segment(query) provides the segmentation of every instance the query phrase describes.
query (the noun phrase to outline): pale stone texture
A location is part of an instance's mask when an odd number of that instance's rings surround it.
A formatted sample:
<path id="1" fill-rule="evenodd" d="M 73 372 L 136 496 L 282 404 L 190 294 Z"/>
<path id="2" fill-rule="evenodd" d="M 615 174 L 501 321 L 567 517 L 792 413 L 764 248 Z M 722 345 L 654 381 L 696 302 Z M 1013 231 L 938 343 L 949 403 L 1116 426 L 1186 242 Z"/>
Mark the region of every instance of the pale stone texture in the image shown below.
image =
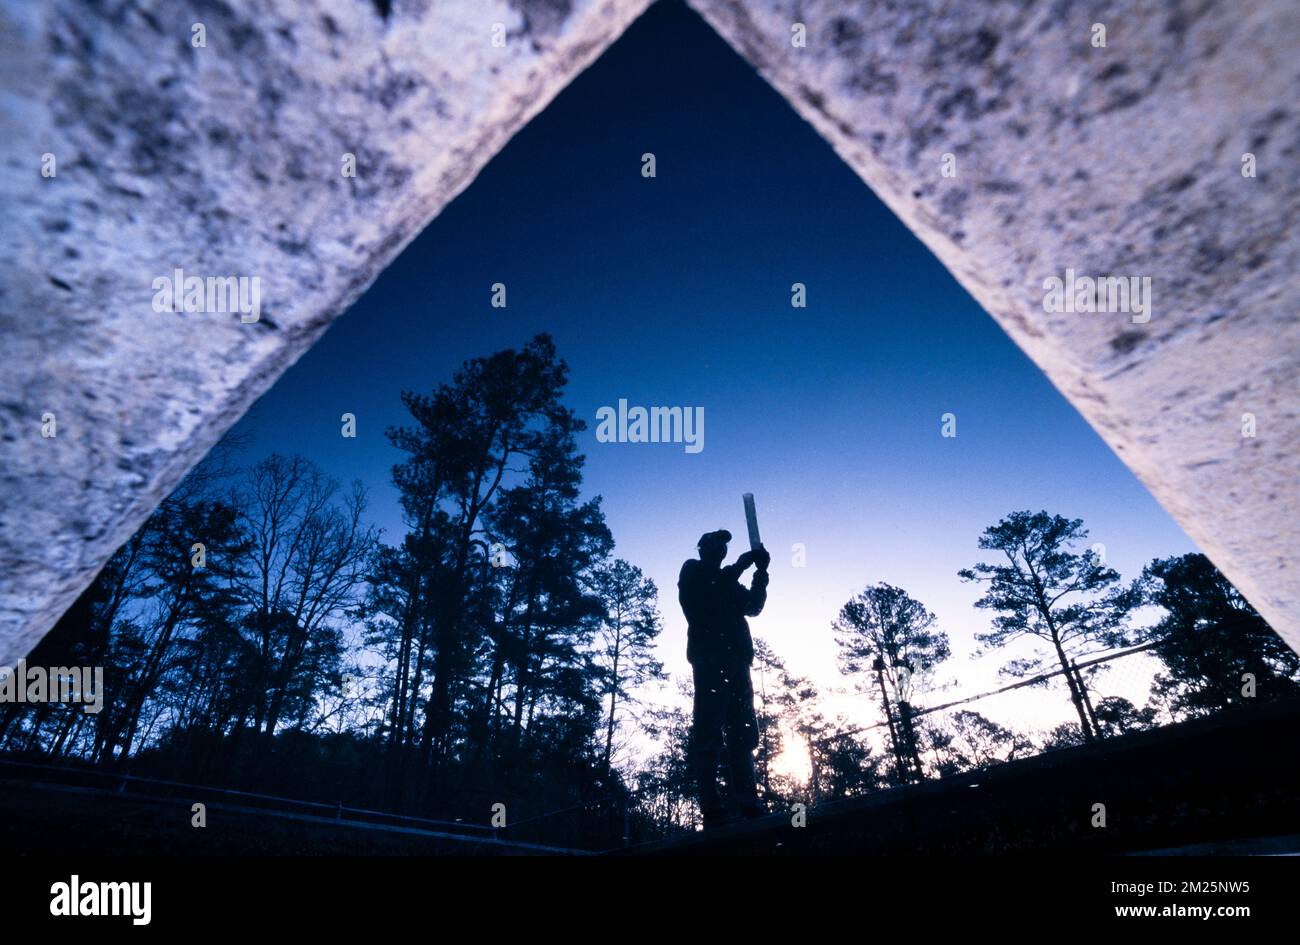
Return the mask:
<path id="1" fill-rule="evenodd" d="M 796 0 L 691 0 L 693 6 L 770 81 L 926 244 L 1060 389 L 1181 525 L 1292 646 L 1300 652 L 1300 465 L 1297 381 L 1300 377 L 1300 264 L 1295 224 L 1300 218 L 1300 6 L 1293 1 L 1082 3 Z M 1150 275 L 1155 303 L 1146 325 L 1121 314 L 1045 313 L 1043 280 L 1069 268 L 1081 275 Z M 1258 178 L 1242 177 L 1242 154 L 1256 155 Z M 943 154 L 956 156 L 957 177 L 940 176 Z M 806 24 L 807 48 L 792 46 L 794 23 Z M 1106 48 L 1091 46 L 1094 22 L 1106 26 Z M 1257 437 L 1242 437 L 1243 413 L 1256 417 Z M 1033 431 L 1026 431 L 1024 449 L 1035 449 Z"/>
<path id="2" fill-rule="evenodd" d="M 611 43 L 646 6 L 646 0 L 466 0 L 452 4 L 414 0 L 273 0 L 85 4 L 67 0 L 0 7 L 0 139 L 5 256 L 0 275 L 0 665 L 25 654 L 192 465 L 320 335 L 531 116 Z M 244 325 L 236 314 L 156 314 L 151 281 L 180 267 L 188 274 L 261 276 L 262 316 Z M 41 416 L 55 413 L 57 437 L 41 438 Z M 56 155 L 56 177 L 41 178 L 41 157 Z M 206 48 L 191 46 L 193 23 L 206 27 Z M 342 176 L 344 153 L 356 155 L 356 179 Z M 491 45 L 495 23 L 505 26 L 505 48 Z"/>
<path id="3" fill-rule="evenodd" d="M 360 0 L 98 4 L 51 0 L 0 7 L 4 245 L 17 248 L 0 266 L 0 664 L 24 654 L 184 473 L 516 131 L 634 20 L 645 2 Z M 960 279 L 1294 647 L 1300 649 L 1295 381 L 1300 369 L 1296 243 L 1300 14 L 1291 0 L 1246 3 L 817 2 L 696 0 L 695 7 L 776 86 Z M 1145 326 L 1120 315 L 1045 314 L 1041 280 L 1070 268 L 1087 275 L 1151 275 L 1154 312 Z M 262 320 L 247 326 L 231 315 L 154 313 L 152 281 L 178 267 L 197 275 L 261 276 Z M 41 414 L 56 413 L 58 437 L 41 439 Z M 808 48 L 791 47 L 792 23 L 808 25 Z M 40 178 L 42 153 L 57 155 L 58 177 Z M 1092 22 L 1107 24 L 1107 48 L 1090 46 Z M 1256 154 L 1260 177 L 1243 179 L 1239 159 Z M 192 22 L 207 26 L 207 48 L 190 47 Z M 357 179 L 341 177 L 343 153 L 357 155 Z M 956 155 L 958 177 L 939 176 L 943 153 Z M 490 46 L 493 22 L 508 28 L 506 49 Z M 1257 417 L 1258 437 L 1241 437 L 1243 412 Z"/>

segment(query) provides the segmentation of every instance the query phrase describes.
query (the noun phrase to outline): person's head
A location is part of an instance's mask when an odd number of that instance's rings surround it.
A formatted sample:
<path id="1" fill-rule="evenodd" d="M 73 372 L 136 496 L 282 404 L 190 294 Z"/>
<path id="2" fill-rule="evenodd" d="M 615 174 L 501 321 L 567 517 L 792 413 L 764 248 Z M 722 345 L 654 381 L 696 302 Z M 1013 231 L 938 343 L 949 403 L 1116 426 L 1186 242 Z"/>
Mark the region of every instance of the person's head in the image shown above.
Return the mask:
<path id="1" fill-rule="evenodd" d="M 698 543 L 698 547 L 700 559 L 707 564 L 718 565 L 725 559 L 728 544 L 732 537 L 727 530 L 719 530 L 703 534 Z"/>

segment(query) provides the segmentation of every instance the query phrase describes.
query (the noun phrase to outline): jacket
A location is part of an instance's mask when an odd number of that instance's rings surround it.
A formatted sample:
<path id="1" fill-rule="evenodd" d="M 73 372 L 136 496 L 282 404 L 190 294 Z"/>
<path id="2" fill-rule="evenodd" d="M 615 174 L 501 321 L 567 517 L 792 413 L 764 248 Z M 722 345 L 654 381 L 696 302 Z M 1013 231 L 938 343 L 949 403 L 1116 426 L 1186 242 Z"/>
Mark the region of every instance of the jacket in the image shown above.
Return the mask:
<path id="1" fill-rule="evenodd" d="M 747 666 L 752 663 L 754 653 L 752 639 L 746 617 L 757 617 L 765 606 L 769 577 L 766 571 L 755 571 L 750 588 L 745 588 L 739 580 L 745 569 L 739 562 L 712 570 L 699 559 L 690 559 L 683 564 L 678 580 L 679 600 L 688 622 L 687 659 L 693 664 L 697 661 L 742 661 Z"/>

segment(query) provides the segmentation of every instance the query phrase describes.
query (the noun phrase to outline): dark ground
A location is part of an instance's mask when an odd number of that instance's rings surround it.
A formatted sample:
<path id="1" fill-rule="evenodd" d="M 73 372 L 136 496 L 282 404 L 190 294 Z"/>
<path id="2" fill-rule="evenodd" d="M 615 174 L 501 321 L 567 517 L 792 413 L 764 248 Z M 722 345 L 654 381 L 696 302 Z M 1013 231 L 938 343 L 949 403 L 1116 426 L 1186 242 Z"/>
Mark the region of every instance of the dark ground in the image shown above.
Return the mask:
<path id="1" fill-rule="evenodd" d="M 808 811 L 806 827 L 793 828 L 787 813 L 724 830 L 712 837 L 644 846 L 638 852 L 680 854 L 729 854 L 1000 855 L 1077 853 L 1085 855 L 1139 853 L 1193 847 L 1195 853 L 1300 852 L 1300 701 L 1293 700 L 1111 739 L 1094 745 L 1057 751 L 977 772 L 873 796 L 827 804 Z M 1105 804 L 1106 827 L 1092 827 L 1093 804 Z"/>
<path id="2" fill-rule="evenodd" d="M 631 847 L 630 854 L 815 854 L 910 855 L 1124 854 L 1190 848 L 1196 853 L 1294 852 L 1300 833 L 1300 703 L 1297 699 L 1051 753 L 944 780 L 820 806 L 808 811 L 806 827 L 794 828 L 787 813 L 715 832 Z M 356 855 L 501 854 L 558 853 L 564 850 L 493 839 L 489 832 L 458 825 L 385 823 L 382 814 L 355 822 L 320 810 L 258 809 L 262 802 L 231 797 L 208 802 L 206 829 L 191 827 L 193 789 L 176 796 L 148 793 L 148 784 L 120 794 L 110 783 L 73 772 L 56 779 L 51 772 L 5 765 L 0 775 L 0 854 Z M 1106 827 L 1092 827 L 1094 803 L 1106 806 Z"/>

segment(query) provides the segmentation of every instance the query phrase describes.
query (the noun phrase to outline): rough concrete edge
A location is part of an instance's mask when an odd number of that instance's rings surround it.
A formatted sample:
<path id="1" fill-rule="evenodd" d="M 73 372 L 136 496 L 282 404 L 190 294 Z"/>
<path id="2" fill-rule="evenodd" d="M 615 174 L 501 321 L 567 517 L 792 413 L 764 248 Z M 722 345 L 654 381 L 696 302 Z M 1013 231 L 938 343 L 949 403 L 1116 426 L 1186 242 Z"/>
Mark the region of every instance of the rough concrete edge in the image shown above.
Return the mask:
<path id="1" fill-rule="evenodd" d="M 235 387 L 213 412 L 204 416 L 192 433 L 157 472 L 147 487 L 136 491 L 129 509 L 95 546 L 100 549 L 101 566 L 72 575 L 51 589 L 40 609 L 28 614 L 23 624 L 10 629 L 0 627 L 0 665 L 6 665 L 31 650 L 96 577 L 103 563 L 139 529 L 160 503 L 264 393 L 322 336 L 334 319 L 343 314 L 446 206 L 470 186 L 490 160 L 532 119 L 617 40 L 654 0 L 624 0 L 618 3 L 600 2 L 589 11 L 591 18 L 616 17 L 602 42 L 589 42 L 581 36 L 571 43 L 567 35 L 552 41 L 539 61 L 552 67 L 545 72 L 549 80 L 527 99 L 505 92 L 514 111 L 507 123 L 489 109 L 487 127 L 465 152 L 459 175 L 451 180 L 440 202 L 432 199 L 425 210 L 423 222 L 410 227 L 398 240 L 386 241 L 373 256 L 373 276 L 328 303 L 303 331 L 300 325 L 286 334 L 287 342 L 259 365 L 260 371 Z"/>
<path id="2" fill-rule="evenodd" d="M 1035 339 L 1036 350 L 1018 333 L 1016 321 L 998 315 L 1008 309 L 998 290 L 971 277 L 969 267 L 978 267 L 978 259 L 969 253 L 955 253 L 945 233 L 928 225 L 909 204 L 874 181 L 889 180 L 895 171 L 882 162 L 859 161 L 860 143 L 849 141 L 825 108 L 814 107 L 800 87 L 800 77 L 788 72 L 783 61 L 769 62 L 756 38 L 766 36 L 749 10 L 763 0 L 685 0 L 738 55 L 745 59 L 830 146 L 833 150 L 938 259 L 1016 344 L 1042 371 L 1054 388 L 1065 397 L 1180 527 L 1188 533 L 1295 652 L 1300 653 L 1300 620 L 1274 601 L 1251 568 L 1239 566 L 1235 556 L 1201 518 L 1183 513 L 1181 498 L 1174 486 L 1147 471 L 1160 469 L 1158 460 L 1134 437 L 1121 446 L 1096 406 L 1075 394 L 1098 378 L 1080 368 L 1070 353 L 1069 339 L 1055 337 L 1049 333 Z M 1043 351 L 1056 352 L 1052 365 L 1044 364 Z"/>

